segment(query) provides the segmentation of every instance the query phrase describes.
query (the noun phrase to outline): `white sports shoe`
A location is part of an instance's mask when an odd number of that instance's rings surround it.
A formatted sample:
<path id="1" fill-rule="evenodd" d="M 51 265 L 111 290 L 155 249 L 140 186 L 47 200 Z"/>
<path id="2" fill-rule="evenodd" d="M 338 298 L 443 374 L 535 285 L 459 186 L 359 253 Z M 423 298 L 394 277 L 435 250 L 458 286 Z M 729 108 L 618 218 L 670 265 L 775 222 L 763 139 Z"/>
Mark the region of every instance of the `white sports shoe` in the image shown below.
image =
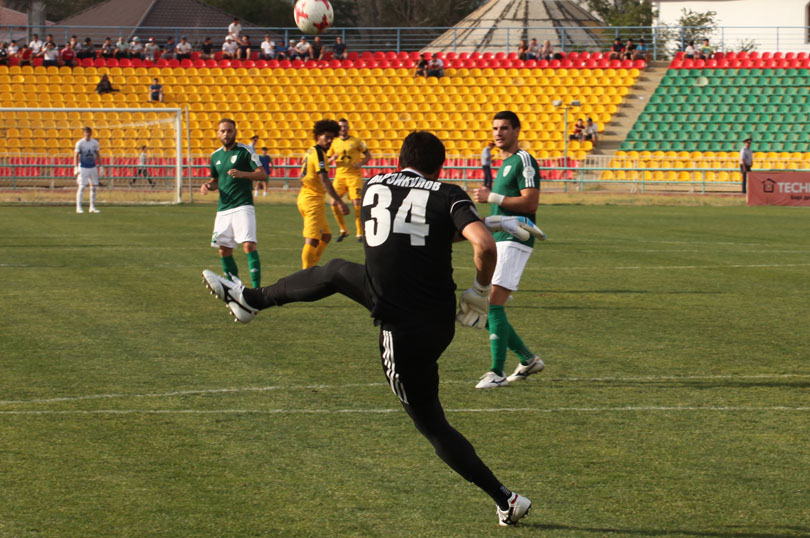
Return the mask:
<path id="1" fill-rule="evenodd" d="M 479 389 L 494 388 L 506 386 L 509 384 L 508 378 L 504 376 L 500 376 L 494 372 L 489 371 L 480 378 L 480 380 L 476 386 Z"/>
<path id="2" fill-rule="evenodd" d="M 91 213 L 100 213 L 100 210 L 99 210 L 95 208 L 90 208 L 89 211 Z"/>
<path id="3" fill-rule="evenodd" d="M 536 355 L 530 364 L 524 365 L 519 363 L 512 375 L 507 377 L 508 381 L 512 382 L 520 380 L 525 380 L 530 375 L 542 371 L 544 368 L 544 362 Z"/>
<path id="4" fill-rule="evenodd" d="M 233 277 L 233 281 L 228 280 L 209 270 L 204 270 L 202 274 L 204 282 L 208 288 L 216 297 L 225 302 L 236 321 L 243 323 L 248 323 L 258 314 L 259 310 L 249 306 L 244 299 L 243 292 L 245 288 L 237 277 Z"/>
<path id="5" fill-rule="evenodd" d="M 81 207 L 77 207 L 76 212 L 77 213 L 79 214 L 84 213 L 83 209 Z"/>
<path id="6" fill-rule="evenodd" d="M 499 525 L 504 526 L 516 525 L 520 519 L 527 515 L 530 509 L 532 504 L 530 500 L 514 492 L 508 502 L 510 507 L 505 512 L 498 507 L 496 507 L 496 511 L 499 521 Z"/>

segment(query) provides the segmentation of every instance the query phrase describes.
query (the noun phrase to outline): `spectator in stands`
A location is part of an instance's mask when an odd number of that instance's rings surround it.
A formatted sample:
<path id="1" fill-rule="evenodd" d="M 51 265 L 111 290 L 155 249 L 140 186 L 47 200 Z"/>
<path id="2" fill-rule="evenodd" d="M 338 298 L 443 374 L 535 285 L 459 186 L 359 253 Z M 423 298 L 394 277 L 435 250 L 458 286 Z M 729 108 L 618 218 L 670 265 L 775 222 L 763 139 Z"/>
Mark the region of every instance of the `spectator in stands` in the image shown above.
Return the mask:
<path id="1" fill-rule="evenodd" d="M 115 59 L 122 59 L 129 58 L 129 45 L 121 35 L 118 39 L 115 45 Z"/>
<path id="2" fill-rule="evenodd" d="M 51 41 L 47 42 L 46 41 L 45 50 L 42 57 L 43 59 L 43 66 L 59 66 L 59 60 L 60 56 L 59 52 L 56 48 L 55 44 Z"/>
<path id="3" fill-rule="evenodd" d="M 164 98 L 163 90 L 162 86 L 159 82 L 158 78 L 154 78 L 152 85 L 149 86 L 149 98 L 150 102 L 163 102 Z"/>
<path id="4" fill-rule="evenodd" d="M 530 60 L 536 60 L 540 59 L 540 46 L 538 43 L 536 38 L 532 38 L 529 44 L 526 56 Z"/>
<path id="5" fill-rule="evenodd" d="M 624 47 L 621 42 L 620 38 L 617 37 L 614 41 L 609 54 L 609 60 L 620 60 L 624 52 Z"/>
<path id="6" fill-rule="evenodd" d="M 518 46 L 517 53 L 518 59 L 525 60 L 529 59 L 528 54 L 529 47 L 526 40 L 521 40 Z"/>
<path id="7" fill-rule="evenodd" d="M 72 35 L 69 39 L 69 43 L 71 44 L 71 48 L 75 51 L 73 52 L 78 52 L 79 47 L 78 38 L 76 35 Z"/>
<path id="8" fill-rule="evenodd" d="M 343 40 L 339 35 L 336 39 L 335 45 L 332 48 L 333 58 L 340 60 L 347 59 L 348 55 L 346 46 L 343 42 Z"/>
<path id="9" fill-rule="evenodd" d="M 130 45 L 130 58 L 144 59 L 144 46 L 139 37 L 138 36 L 134 36 Z"/>
<path id="10" fill-rule="evenodd" d="M 28 65 L 32 65 L 33 55 L 32 51 L 27 45 L 23 45 L 17 55 L 19 61 L 19 65 L 22 66 Z"/>
<path id="11" fill-rule="evenodd" d="M 247 145 L 253 150 L 254 154 L 256 151 L 256 145 L 259 139 L 259 135 L 255 134 L 250 138 L 251 142 Z"/>
<path id="12" fill-rule="evenodd" d="M 58 47 L 54 39 L 53 34 L 47 34 L 45 42 L 45 46 L 49 42 L 54 44 L 54 48 L 58 50 Z"/>
<path id="13" fill-rule="evenodd" d="M 299 56 L 296 49 L 296 42 L 291 39 L 288 44 L 286 49 L 286 53 L 287 57 L 290 61 L 294 60 L 299 59 Z"/>
<path id="14" fill-rule="evenodd" d="M 90 58 L 95 60 L 96 54 L 95 48 L 90 37 L 86 37 L 84 41 L 79 47 L 77 51 L 77 58 L 82 59 Z"/>
<path id="15" fill-rule="evenodd" d="M 161 58 L 169 60 L 176 59 L 176 48 L 177 44 L 173 36 L 169 36 L 163 48 L 163 51 L 161 55 Z"/>
<path id="16" fill-rule="evenodd" d="M 581 118 L 575 122 L 573 131 L 571 135 L 569 135 L 569 140 L 576 141 L 582 141 L 584 138 L 584 134 L 585 124 Z"/>
<path id="17" fill-rule="evenodd" d="M 325 52 L 325 49 L 323 45 L 319 36 L 316 36 L 313 42 L 310 47 L 310 51 L 309 55 L 310 59 L 315 60 L 322 60 Z"/>
<path id="18" fill-rule="evenodd" d="M 144 54 L 146 60 L 154 61 L 160 58 L 161 53 L 160 48 L 156 41 L 154 37 L 150 37 L 144 47 Z"/>
<path id="19" fill-rule="evenodd" d="M 694 41 L 690 41 L 687 46 L 684 50 L 684 58 L 689 59 L 695 59 L 697 55 L 697 52 L 694 45 Z"/>
<path id="20" fill-rule="evenodd" d="M 40 57 L 44 51 L 44 42 L 39 38 L 38 34 L 33 34 L 28 46 L 32 53 L 33 57 Z"/>
<path id="21" fill-rule="evenodd" d="M 632 38 L 628 38 L 628 39 L 624 47 L 623 57 L 627 60 L 633 60 L 635 57 L 637 49 L 637 45 L 633 42 Z"/>
<path id="22" fill-rule="evenodd" d="M 632 59 L 635 60 L 647 60 L 647 56 L 649 51 L 649 48 L 644 38 L 641 38 L 637 47 L 634 55 Z"/>
<path id="23" fill-rule="evenodd" d="M 234 39 L 231 35 L 226 36 L 225 41 L 222 46 L 222 59 L 235 59 L 238 51 L 238 46 Z"/>
<path id="24" fill-rule="evenodd" d="M 17 58 L 18 56 L 19 50 L 20 50 L 16 43 L 16 40 L 11 40 L 7 46 L 7 54 L 9 58 Z"/>
<path id="25" fill-rule="evenodd" d="M 96 87 L 96 92 L 100 95 L 107 93 L 117 92 L 119 90 L 114 89 L 109 79 L 107 74 L 103 74 L 101 78 Z"/>
<path id="26" fill-rule="evenodd" d="M 588 141 L 592 141 L 594 147 L 598 141 L 598 125 L 590 118 L 588 118 L 584 130 L 583 129 L 584 140 Z"/>
<path id="27" fill-rule="evenodd" d="M 74 67 L 76 62 L 76 52 L 73 48 L 71 42 L 68 42 L 63 49 L 59 52 L 59 63 L 64 66 Z"/>
<path id="28" fill-rule="evenodd" d="M 555 52 L 549 40 L 545 40 L 543 45 L 540 49 L 539 58 L 550 61 L 551 60 L 558 59 L 558 60 L 563 58 L 563 55 Z"/>
<path id="29" fill-rule="evenodd" d="M 492 154 L 491 150 L 496 145 L 491 141 L 483 148 L 481 156 L 481 164 L 483 172 L 483 183 L 486 188 L 491 189 L 492 185 L 492 174 L 491 170 L 492 160 Z"/>
<path id="30" fill-rule="evenodd" d="M 237 59 L 250 59 L 251 53 L 251 45 L 250 40 L 248 35 L 244 34 L 239 38 L 239 41 L 237 51 Z"/>
<path id="31" fill-rule="evenodd" d="M 415 76 L 427 77 L 427 71 L 429 63 L 429 53 L 424 53 L 417 65 L 415 73 Z"/>
<path id="32" fill-rule="evenodd" d="M 110 37 L 106 37 L 104 41 L 101 46 L 100 51 L 101 57 L 106 59 L 115 57 L 115 46 L 112 42 Z"/>
<path id="33" fill-rule="evenodd" d="M 9 58 L 7 49 L 8 45 L 6 42 L 0 42 L 0 65 L 9 66 Z"/>
<path id="34" fill-rule="evenodd" d="M 242 31 L 242 27 L 240 23 L 238 18 L 234 18 L 233 22 L 229 25 L 228 30 L 229 35 L 233 38 L 234 42 L 239 42 L 241 35 Z"/>
<path id="35" fill-rule="evenodd" d="M 426 77 L 434 77 L 441 78 L 444 73 L 443 69 L 444 67 L 444 63 L 442 59 L 435 55 L 434 55 L 428 63 L 427 72 Z"/>
<path id="36" fill-rule="evenodd" d="M 743 141 L 743 146 L 740 151 L 740 156 L 739 161 L 742 180 L 742 192 L 747 193 L 747 173 L 752 170 L 753 160 L 753 154 L 750 148 L 751 148 L 752 139 L 749 137 Z"/>
<path id="37" fill-rule="evenodd" d="M 193 49 L 192 45 L 188 41 L 186 36 L 181 36 L 180 42 L 176 44 L 175 51 L 177 60 L 191 59 L 191 54 Z"/>
<path id="38" fill-rule="evenodd" d="M 265 60 L 272 60 L 276 58 L 276 52 L 275 45 L 274 41 L 272 41 L 271 37 L 268 33 L 264 38 L 264 40 L 261 44 L 261 50 L 259 58 Z"/>
<path id="39" fill-rule="evenodd" d="M 709 38 L 705 39 L 703 44 L 697 52 L 699 57 L 697 58 L 707 60 L 712 59 L 714 52 L 713 48 L 710 44 Z"/>
<path id="40" fill-rule="evenodd" d="M 288 50 L 283 40 L 281 40 L 275 47 L 276 59 L 281 60 L 287 58 Z"/>
<path id="41" fill-rule="evenodd" d="M 271 157 L 269 156 L 267 147 L 262 147 L 262 154 L 259 156 L 259 160 L 264 169 L 269 179 L 271 171 L 274 168 Z M 258 195 L 258 191 L 260 187 L 263 192 L 263 196 L 266 196 L 267 192 L 267 181 L 262 181 L 254 182 L 254 197 Z"/>
<path id="42" fill-rule="evenodd" d="M 295 50 L 297 55 L 299 59 L 304 60 L 311 58 L 311 44 L 307 40 L 306 36 L 302 36 L 299 42 L 295 44 Z"/>
<path id="43" fill-rule="evenodd" d="M 212 41 L 210 37 L 206 37 L 201 47 L 201 51 L 200 58 L 203 59 L 214 59 L 215 57 L 214 47 Z"/>

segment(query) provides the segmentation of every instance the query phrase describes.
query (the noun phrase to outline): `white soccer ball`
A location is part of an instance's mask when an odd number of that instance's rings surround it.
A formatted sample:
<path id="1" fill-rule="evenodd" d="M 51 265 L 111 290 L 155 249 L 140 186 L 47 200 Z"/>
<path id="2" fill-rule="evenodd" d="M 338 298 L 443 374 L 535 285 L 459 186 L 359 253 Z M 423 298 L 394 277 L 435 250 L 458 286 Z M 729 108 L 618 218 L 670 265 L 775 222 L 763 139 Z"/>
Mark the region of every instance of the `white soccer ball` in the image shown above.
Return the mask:
<path id="1" fill-rule="evenodd" d="M 302 32 L 306 34 L 321 34 L 327 30 L 332 24 L 334 19 L 334 12 L 331 3 L 327 0 L 298 0 L 294 7 L 294 13 L 295 23 Z"/>

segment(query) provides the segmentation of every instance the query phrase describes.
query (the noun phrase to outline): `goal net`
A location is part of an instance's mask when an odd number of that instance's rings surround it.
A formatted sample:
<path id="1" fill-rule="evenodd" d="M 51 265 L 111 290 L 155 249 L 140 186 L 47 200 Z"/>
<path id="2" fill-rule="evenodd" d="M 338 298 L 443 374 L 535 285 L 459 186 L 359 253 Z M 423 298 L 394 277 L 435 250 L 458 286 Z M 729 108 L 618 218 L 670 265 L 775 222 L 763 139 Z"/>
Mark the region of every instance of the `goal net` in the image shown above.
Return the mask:
<path id="1" fill-rule="evenodd" d="M 183 201 L 184 177 L 191 177 L 190 171 L 184 168 L 183 145 L 188 138 L 184 130 L 182 109 L 176 108 L 0 108 L 0 200 L 30 202 L 72 202 L 75 196 L 74 149 L 77 141 L 83 137 L 83 127 L 92 128 L 92 137 L 99 141 L 101 158 L 100 182 L 98 200 L 103 203 L 179 203 Z"/>

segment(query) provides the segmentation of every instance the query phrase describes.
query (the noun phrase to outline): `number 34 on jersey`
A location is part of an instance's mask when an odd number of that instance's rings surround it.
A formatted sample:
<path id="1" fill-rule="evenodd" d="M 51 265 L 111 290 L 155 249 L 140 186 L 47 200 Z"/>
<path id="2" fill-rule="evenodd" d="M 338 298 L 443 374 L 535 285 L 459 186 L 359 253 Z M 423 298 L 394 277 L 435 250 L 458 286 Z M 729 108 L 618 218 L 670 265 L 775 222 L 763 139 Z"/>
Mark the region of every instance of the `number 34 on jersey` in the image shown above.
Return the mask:
<path id="1" fill-rule="evenodd" d="M 425 246 L 425 240 L 431 228 L 426 219 L 428 202 L 431 192 L 439 190 L 441 183 L 421 178 L 408 178 L 404 181 L 414 181 L 413 186 L 402 201 L 398 208 L 391 207 L 393 200 L 392 190 L 388 186 L 380 184 L 384 178 L 378 176 L 369 181 L 362 202 L 363 206 L 370 206 L 370 218 L 364 224 L 364 231 L 368 246 L 373 247 L 381 245 L 388 239 L 391 233 L 409 235 L 411 246 Z M 394 210 L 393 225 L 391 220 Z"/>

